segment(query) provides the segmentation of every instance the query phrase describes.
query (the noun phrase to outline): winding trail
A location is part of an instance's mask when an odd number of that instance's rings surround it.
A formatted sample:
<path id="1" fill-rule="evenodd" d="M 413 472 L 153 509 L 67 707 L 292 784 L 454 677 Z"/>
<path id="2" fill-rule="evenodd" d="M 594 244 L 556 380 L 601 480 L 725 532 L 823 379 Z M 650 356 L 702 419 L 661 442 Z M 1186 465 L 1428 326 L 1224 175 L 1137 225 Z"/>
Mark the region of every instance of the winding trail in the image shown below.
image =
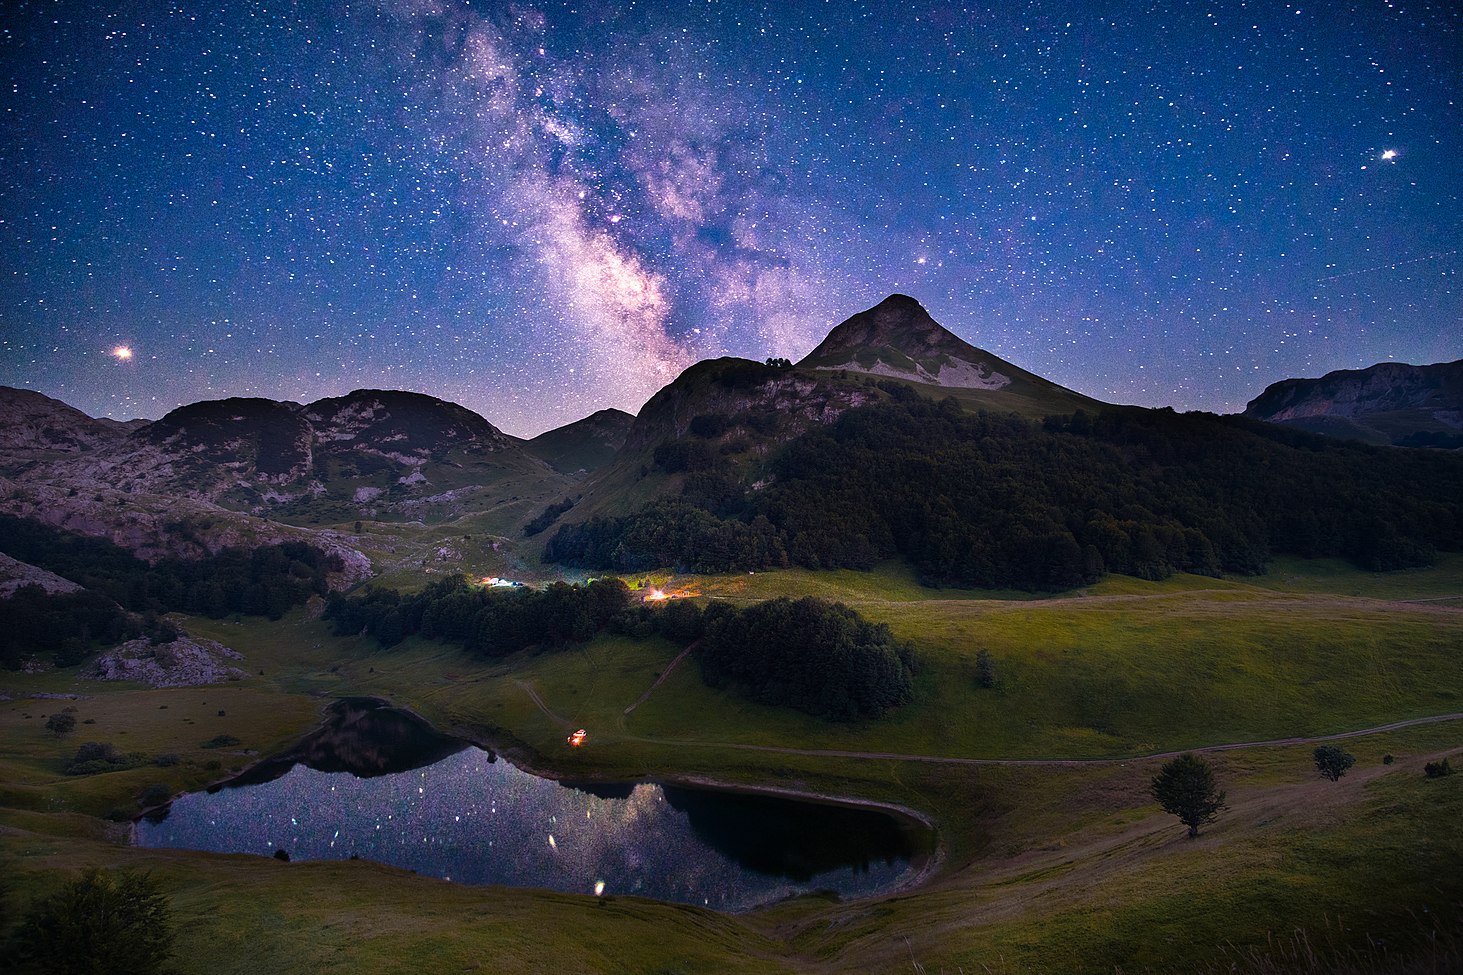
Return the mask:
<path id="1" fill-rule="evenodd" d="M 636 740 L 687 747 L 711 747 L 815 757 L 828 757 L 985 766 L 1073 766 L 1123 764 L 1170 758 L 1189 753 L 1209 753 L 1260 747 L 1275 747 L 1310 744 L 1364 736 L 1422 725 L 1463 720 L 1463 712 L 1400 721 L 1379 726 L 1328 735 L 1209 745 L 1121 758 L 1065 759 L 985 759 L 847 750 L 801 749 L 797 748 L 746 744 L 643 738 Z"/>
<path id="2" fill-rule="evenodd" d="M 976 766 L 1004 766 L 1063 767 L 1121 764 L 1173 758 L 1186 753 L 1212 753 L 1252 748 L 1293 746 L 1341 740 L 1432 724 L 1463 720 L 1463 711 L 1446 714 L 1410 719 L 1372 727 L 1326 735 L 1298 737 L 1210 745 L 1118 758 L 1064 759 L 987 759 L 869 751 L 818 749 L 679 739 L 656 738 L 625 734 L 628 739 L 647 743 L 687 747 L 717 748 L 798 756 L 897 761 Z M 550 709 L 531 685 L 515 679 L 544 715 L 567 729 L 572 723 Z M 626 715 L 647 698 L 674 666 L 674 661 L 660 679 L 633 705 L 625 711 Z M 692 648 L 688 648 L 675 661 L 682 659 Z"/>
<path id="3" fill-rule="evenodd" d="M 698 639 L 686 647 L 665 669 L 649 688 L 632 704 L 624 710 L 623 714 L 627 716 L 647 700 L 658 686 L 666 680 L 681 662 L 702 642 Z"/>

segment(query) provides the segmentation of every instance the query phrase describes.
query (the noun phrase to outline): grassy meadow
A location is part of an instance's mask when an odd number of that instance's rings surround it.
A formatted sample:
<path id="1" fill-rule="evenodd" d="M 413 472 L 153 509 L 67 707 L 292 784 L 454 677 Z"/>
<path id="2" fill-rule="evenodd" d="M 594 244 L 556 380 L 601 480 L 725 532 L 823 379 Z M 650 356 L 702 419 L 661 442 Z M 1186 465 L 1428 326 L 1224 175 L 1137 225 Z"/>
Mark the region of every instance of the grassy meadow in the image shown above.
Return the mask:
<path id="1" fill-rule="evenodd" d="M 1338 950 L 1381 939 L 1402 954 L 1422 932 L 1463 930 L 1463 775 L 1428 780 L 1421 765 L 1443 755 L 1463 765 L 1463 721 L 1428 724 L 1344 740 L 1358 764 L 1337 784 L 1318 777 L 1307 744 L 1255 747 L 1212 753 L 1230 807 L 1194 841 L 1146 795 L 1160 751 L 1329 734 L 1463 711 L 1463 558 L 1450 556 L 1433 569 L 1374 576 L 1328 562 L 1279 561 L 1266 577 L 1222 580 L 1181 576 L 1156 584 L 1123 577 L 1054 597 L 923 589 L 903 570 L 652 579 L 711 599 L 750 600 L 811 594 L 842 600 L 916 645 L 922 662 L 914 702 L 875 723 L 838 727 L 706 689 L 691 657 L 627 715 L 680 651 L 669 642 L 603 636 L 580 648 L 486 662 L 420 639 L 383 651 L 363 638 L 339 638 L 300 611 L 280 621 L 186 619 L 186 628 L 242 652 L 249 680 L 171 690 L 77 681 L 74 671 L 0 675 L 0 869 L 10 882 L 4 920 L 87 865 L 150 869 L 174 900 L 180 972 L 303 972 L 429 972 L 1188 972 L 1301 929 Z M 535 768 L 570 777 L 697 779 L 791 789 L 909 806 L 935 823 L 940 857 L 926 884 L 879 898 L 842 904 L 811 896 L 737 916 L 639 899 L 458 886 L 368 862 L 298 862 L 128 847 L 126 822 L 144 791 L 198 789 L 291 742 L 314 726 L 325 704 L 343 694 L 378 694 Z M 77 778 L 63 770 L 82 741 L 111 741 L 119 751 L 178 760 Z M 424 556 L 411 526 L 401 526 L 399 576 Z M 44 730 L 46 717 L 70 707 L 79 725 L 62 740 Z M 978 687 L 974 660 L 981 649 L 995 659 L 996 687 Z M 563 744 L 567 728 L 587 727 L 590 744 L 575 752 Z M 239 744 L 205 749 L 219 734 Z"/>

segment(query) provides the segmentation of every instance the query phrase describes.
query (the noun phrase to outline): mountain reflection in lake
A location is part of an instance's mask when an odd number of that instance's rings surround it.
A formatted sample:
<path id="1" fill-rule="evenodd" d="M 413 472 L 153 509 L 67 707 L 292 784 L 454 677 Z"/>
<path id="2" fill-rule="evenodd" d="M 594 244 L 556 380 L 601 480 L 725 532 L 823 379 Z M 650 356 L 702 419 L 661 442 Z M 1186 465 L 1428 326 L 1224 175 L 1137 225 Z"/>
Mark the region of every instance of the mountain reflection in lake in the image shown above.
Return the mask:
<path id="1" fill-rule="evenodd" d="M 268 781 L 181 797 L 161 818 L 137 823 L 139 845 L 267 854 L 284 848 L 293 860 L 362 857 L 469 884 L 500 884 L 587 893 L 634 894 L 737 911 L 803 892 L 830 891 L 852 898 L 887 889 L 911 877 L 922 838 L 892 816 L 876 811 L 777 798 L 652 784 L 567 786 L 526 773 L 476 747 L 462 747 L 428 767 L 361 778 L 347 772 L 323 772 L 301 764 Z"/>

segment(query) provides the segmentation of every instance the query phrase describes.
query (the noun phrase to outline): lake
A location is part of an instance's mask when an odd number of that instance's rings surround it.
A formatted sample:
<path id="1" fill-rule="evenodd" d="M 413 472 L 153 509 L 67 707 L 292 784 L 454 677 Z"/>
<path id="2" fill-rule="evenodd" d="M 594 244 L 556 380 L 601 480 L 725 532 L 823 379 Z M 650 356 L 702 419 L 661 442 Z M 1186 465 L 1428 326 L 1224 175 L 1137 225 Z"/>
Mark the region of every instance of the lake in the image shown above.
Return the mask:
<path id="1" fill-rule="evenodd" d="M 363 858 L 462 883 L 504 885 L 603 895 L 632 894 L 741 912 L 795 895 L 826 891 L 852 899 L 899 887 L 918 875 L 931 844 L 929 832 L 912 820 L 875 809 L 724 790 L 653 783 L 566 784 L 530 774 L 482 749 L 438 733 L 417 717 L 370 700 L 356 699 L 335 704 L 325 728 L 290 753 L 262 763 L 224 787 L 183 796 L 136 824 L 138 845 L 271 855 L 283 848 L 293 860 Z"/>

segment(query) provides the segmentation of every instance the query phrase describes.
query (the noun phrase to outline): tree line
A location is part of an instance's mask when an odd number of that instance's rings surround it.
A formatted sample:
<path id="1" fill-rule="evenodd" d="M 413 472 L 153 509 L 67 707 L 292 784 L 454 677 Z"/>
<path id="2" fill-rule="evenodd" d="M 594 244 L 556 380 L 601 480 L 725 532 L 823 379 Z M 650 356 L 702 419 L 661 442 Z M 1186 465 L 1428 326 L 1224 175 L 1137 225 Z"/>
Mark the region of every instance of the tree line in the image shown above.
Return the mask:
<path id="1" fill-rule="evenodd" d="M 935 403 L 890 383 L 891 401 L 848 411 L 833 424 L 811 430 L 787 444 L 770 463 L 771 487 L 751 493 L 728 461 L 707 450 L 657 450 L 656 457 L 687 473 L 682 498 L 652 502 L 633 514 L 561 527 L 545 546 L 545 559 L 570 565 L 631 571 L 660 565 L 705 572 L 797 565 L 813 568 L 868 568 L 884 559 L 902 557 L 928 585 L 1057 590 L 1091 583 L 1110 571 L 1158 580 L 1174 572 L 1260 574 L 1274 554 L 1345 557 L 1365 569 L 1384 570 L 1431 564 L 1438 550 L 1463 550 L 1463 457 L 1441 452 L 1368 447 L 1234 417 L 1121 407 L 1031 422 L 1013 414 L 967 413 L 953 400 Z"/>
<path id="2" fill-rule="evenodd" d="M 456 644 L 477 655 L 498 658 L 533 646 L 556 647 L 589 640 L 629 606 L 631 597 L 627 587 L 621 579 L 599 579 L 583 585 L 556 582 L 540 590 L 527 588 L 501 589 L 471 585 L 459 574 L 434 582 L 418 592 L 405 594 L 387 587 L 372 587 L 357 595 L 330 594 L 324 615 L 339 636 L 366 632 L 387 648 L 413 635 Z"/>
<path id="3" fill-rule="evenodd" d="M 455 644 L 479 656 L 497 657 L 532 648 L 556 650 L 584 642 L 605 631 L 637 638 L 662 637 L 685 646 L 699 641 L 695 654 L 704 682 L 766 704 L 789 707 L 832 720 L 850 721 L 876 717 L 911 699 L 916 663 L 912 647 L 895 641 L 885 625 L 870 623 L 846 606 L 813 598 L 772 600 L 743 608 L 715 602 L 704 610 L 691 601 L 675 600 L 656 607 L 636 602 L 621 579 L 600 579 L 581 586 L 557 582 L 543 589 L 504 590 L 471 585 L 461 576 L 450 576 L 411 594 L 377 586 L 352 596 L 331 594 L 324 614 L 338 635 L 366 633 L 388 648 L 413 635 Z"/>
<path id="4" fill-rule="evenodd" d="M 21 588 L 10 600 L 0 600 L 0 665 L 16 668 L 24 655 L 39 653 L 61 666 L 74 665 L 95 649 L 145 635 L 161 643 L 177 634 L 156 614 L 177 611 L 219 618 L 235 612 L 277 619 L 313 594 L 327 593 L 327 573 L 341 569 L 341 561 L 299 541 L 246 550 L 231 547 L 201 560 L 164 559 L 152 565 L 106 539 L 84 536 L 28 519 L 0 515 L 0 552 L 68 579 L 85 590 L 77 593 L 47 593 L 35 586 Z"/>

